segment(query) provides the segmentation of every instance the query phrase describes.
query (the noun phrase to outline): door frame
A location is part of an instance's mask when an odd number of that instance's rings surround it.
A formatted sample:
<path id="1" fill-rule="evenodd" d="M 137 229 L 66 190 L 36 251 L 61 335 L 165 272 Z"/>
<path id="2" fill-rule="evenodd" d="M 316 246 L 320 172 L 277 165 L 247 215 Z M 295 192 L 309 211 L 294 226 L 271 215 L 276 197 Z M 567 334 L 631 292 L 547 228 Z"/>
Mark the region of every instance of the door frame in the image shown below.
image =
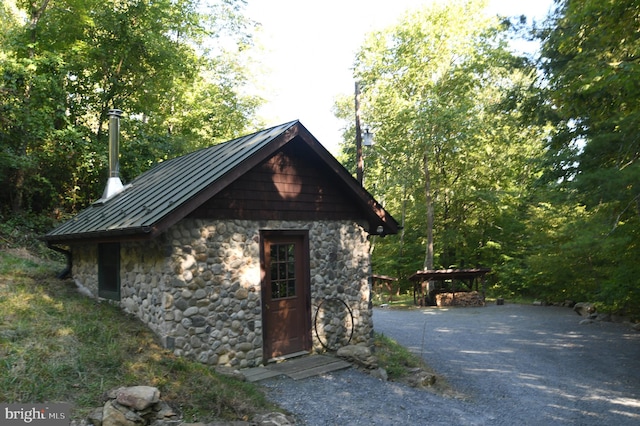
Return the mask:
<path id="1" fill-rule="evenodd" d="M 265 362 L 272 358 L 273 352 L 269 335 L 270 320 L 267 314 L 267 302 L 269 299 L 267 293 L 267 277 L 268 271 L 267 258 L 265 250 L 268 243 L 273 240 L 280 240 L 289 238 L 301 240 L 302 245 L 301 250 L 302 254 L 301 263 L 303 284 L 301 285 L 302 293 L 300 296 L 303 300 L 304 313 L 303 318 L 303 335 L 300 336 L 303 343 L 303 351 L 309 352 L 312 348 L 311 288 L 310 265 L 309 234 L 309 230 L 285 229 L 287 230 L 260 230 L 260 256 L 261 278 L 261 300 L 263 331 L 263 350 Z M 288 354 L 278 355 L 285 356 Z"/>

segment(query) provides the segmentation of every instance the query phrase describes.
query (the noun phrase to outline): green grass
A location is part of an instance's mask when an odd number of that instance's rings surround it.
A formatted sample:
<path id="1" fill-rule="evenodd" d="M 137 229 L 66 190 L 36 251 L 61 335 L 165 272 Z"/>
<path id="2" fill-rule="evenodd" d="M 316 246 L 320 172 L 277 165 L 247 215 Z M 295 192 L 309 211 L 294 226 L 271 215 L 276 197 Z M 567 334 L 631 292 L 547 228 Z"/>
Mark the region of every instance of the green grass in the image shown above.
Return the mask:
<path id="1" fill-rule="evenodd" d="M 372 301 L 375 306 L 386 305 L 391 308 L 408 308 L 415 307 L 413 296 L 412 292 L 408 291 L 400 294 L 399 295 L 395 294 L 390 296 L 387 292 L 382 291 L 382 292 L 379 291 L 372 294 Z"/>
<path id="2" fill-rule="evenodd" d="M 65 265 L 49 261 L 41 261 L 22 250 L 4 250 L 0 254 L 0 402 L 11 403 L 57 401 L 71 402 L 74 406 L 73 417 L 78 419 L 83 417 L 93 408 L 102 404 L 102 395 L 107 391 L 118 386 L 149 385 L 160 388 L 162 399 L 181 412 L 185 421 L 197 421 L 250 419 L 254 414 L 278 409 L 269 404 L 258 386 L 216 374 L 212 368 L 174 355 L 160 346 L 155 335 L 138 320 L 122 312 L 118 307 L 79 295 L 71 281 L 58 281 L 54 275 Z"/>
<path id="3" fill-rule="evenodd" d="M 425 373 L 435 377 L 435 383 L 424 388 L 424 390 L 443 396 L 460 399 L 466 399 L 464 395 L 454 390 L 448 382 L 445 377 L 438 374 L 418 355 L 413 353 L 389 337 L 382 334 L 375 334 L 375 354 L 378 361 L 378 365 L 386 370 L 389 380 L 400 382 L 412 385 L 412 378 Z"/>
<path id="4" fill-rule="evenodd" d="M 427 368 L 424 362 L 417 356 L 404 347 L 399 344 L 394 340 L 382 334 L 376 334 L 375 339 L 375 354 L 380 367 L 384 368 L 387 372 L 389 379 L 393 380 L 397 380 L 402 378 L 409 374 L 409 369 L 422 368 Z"/>

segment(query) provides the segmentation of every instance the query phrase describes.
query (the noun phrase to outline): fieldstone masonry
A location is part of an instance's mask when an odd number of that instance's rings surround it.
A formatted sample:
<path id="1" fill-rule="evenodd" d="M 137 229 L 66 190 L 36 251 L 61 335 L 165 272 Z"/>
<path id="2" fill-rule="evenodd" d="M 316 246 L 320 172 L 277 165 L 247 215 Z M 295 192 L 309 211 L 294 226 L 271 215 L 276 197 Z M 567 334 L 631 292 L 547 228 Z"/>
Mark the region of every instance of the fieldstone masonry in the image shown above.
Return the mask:
<path id="1" fill-rule="evenodd" d="M 122 243 L 120 251 L 121 305 L 124 310 L 135 315 L 148 325 L 176 355 L 187 356 L 207 364 L 240 368 L 257 366 L 266 362 L 263 358 L 260 251 L 260 230 L 308 230 L 310 251 L 311 305 L 312 334 L 314 351 L 321 352 L 327 348 L 326 342 L 373 346 L 370 296 L 370 271 L 369 244 L 365 227 L 352 221 L 265 221 L 184 219 L 154 241 Z M 77 284 L 98 296 L 97 246 L 73 246 L 74 265 L 73 274 Z"/>

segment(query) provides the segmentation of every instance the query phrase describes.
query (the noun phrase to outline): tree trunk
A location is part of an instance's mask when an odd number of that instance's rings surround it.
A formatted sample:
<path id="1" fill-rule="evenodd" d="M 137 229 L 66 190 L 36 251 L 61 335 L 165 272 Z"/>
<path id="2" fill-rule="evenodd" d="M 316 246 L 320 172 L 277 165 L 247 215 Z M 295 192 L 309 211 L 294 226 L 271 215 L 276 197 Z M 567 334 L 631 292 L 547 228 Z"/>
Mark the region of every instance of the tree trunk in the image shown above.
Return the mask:
<path id="1" fill-rule="evenodd" d="M 23 211 L 24 187 L 25 178 L 26 174 L 24 169 L 22 167 L 16 170 L 14 178 L 14 193 L 11 199 L 11 209 L 13 213 L 19 213 Z"/>
<path id="2" fill-rule="evenodd" d="M 425 180 L 425 191 L 426 199 L 425 197 L 427 220 L 427 242 L 424 265 L 424 269 L 434 269 L 434 257 L 433 234 L 434 214 L 434 210 L 431 187 L 428 157 L 426 150 L 423 159 L 423 164 Z"/>

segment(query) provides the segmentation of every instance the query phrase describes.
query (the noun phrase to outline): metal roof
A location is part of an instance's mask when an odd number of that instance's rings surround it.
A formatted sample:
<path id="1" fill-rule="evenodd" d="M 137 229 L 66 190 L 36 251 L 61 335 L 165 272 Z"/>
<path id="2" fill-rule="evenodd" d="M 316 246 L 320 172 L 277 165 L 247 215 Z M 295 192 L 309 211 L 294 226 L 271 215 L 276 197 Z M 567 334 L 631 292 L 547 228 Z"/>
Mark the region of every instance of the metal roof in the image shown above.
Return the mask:
<path id="1" fill-rule="evenodd" d="M 142 236 L 153 237 L 179 220 L 216 193 L 210 191 L 214 183 L 219 190 L 259 163 L 301 133 L 325 161 L 334 162 L 333 167 L 348 182 L 350 187 L 365 194 L 365 205 L 373 208 L 374 215 L 386 215 L 383 221 L 389 223 L 385 233 L 397 233 L 397 224 L 353 178 L 317 141 L 300 123 L 296 120 L 162 162 L 136 178 L 119 194 L 103 202 L 96 202 L 71 219 L 46 234 L 43 238 L 51 243 L 77 240 L 129 236 Z"/>

